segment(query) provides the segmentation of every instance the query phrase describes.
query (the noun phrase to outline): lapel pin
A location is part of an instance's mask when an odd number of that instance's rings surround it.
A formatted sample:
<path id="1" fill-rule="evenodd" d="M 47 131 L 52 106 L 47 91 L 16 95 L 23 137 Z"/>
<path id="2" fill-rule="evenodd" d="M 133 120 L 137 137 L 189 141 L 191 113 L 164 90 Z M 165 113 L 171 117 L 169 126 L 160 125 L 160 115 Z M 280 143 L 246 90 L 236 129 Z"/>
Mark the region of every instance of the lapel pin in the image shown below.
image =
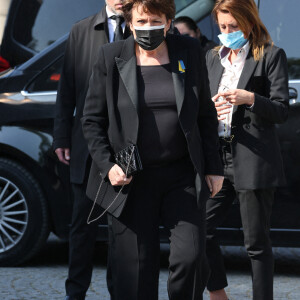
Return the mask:
<path id="1" fill-rule="evenodd" d="M 185 66 L 183 61 L 181 60 L 178 61 L 179 68 L 179 72 L 181 73 L 185 73 Z"/>

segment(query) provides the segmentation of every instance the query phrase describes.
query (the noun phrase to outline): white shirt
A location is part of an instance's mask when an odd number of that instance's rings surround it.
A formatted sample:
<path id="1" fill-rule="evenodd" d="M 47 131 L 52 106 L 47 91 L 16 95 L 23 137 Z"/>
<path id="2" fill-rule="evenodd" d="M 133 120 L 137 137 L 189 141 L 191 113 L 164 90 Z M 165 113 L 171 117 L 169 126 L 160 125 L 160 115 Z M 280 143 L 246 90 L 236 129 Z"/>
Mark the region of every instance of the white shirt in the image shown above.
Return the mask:
<path id="1" fill-rule="evenodd" d="M 114 34 L 116 27 L 116 20 L 111 19 L 110 17 L 114 15 L 115 15 L 106 5 L 106 11 L 108 19 L 108 23 L 109 39 L 109 43 L 112 43 L 114 38 Z M 123 22 L 121 26 L 122 26 L 123 32 L 124 34 L 125 26 L 125 22 Z"/>
<path id="2" fill-rule="evenodd" d="M 221 78 L 219 85 L 218 93 L 226 91 L 230 89 L 236 89 L 248 54 L 250 47 L 248 41 L 239 51 L 236 58 L 232 64 L 229 60 L 230 50 L 223 46 L 219 51 L 219 55 L 221 62 L 222 66 L 224 67 L 224 71 Z M 226 119 L 219 121 L 218 133 L 220 137 L 230 137 L 231 133 L 231 125 L 232 119 L 233 105 L 231 105 L 230 113 L 226 115 Z"/>

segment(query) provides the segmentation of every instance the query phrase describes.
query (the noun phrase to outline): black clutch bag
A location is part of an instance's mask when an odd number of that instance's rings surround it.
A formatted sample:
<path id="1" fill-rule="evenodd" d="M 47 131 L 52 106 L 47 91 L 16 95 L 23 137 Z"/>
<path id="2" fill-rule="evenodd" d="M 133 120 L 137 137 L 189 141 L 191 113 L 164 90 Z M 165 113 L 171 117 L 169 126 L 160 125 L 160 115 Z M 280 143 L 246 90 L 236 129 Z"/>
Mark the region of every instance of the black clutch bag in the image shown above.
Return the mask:
<path id="1" fill-rule="evenodd" d="M 108 181 L 104 182 L 104 179 L 102 179 L 99 185 L 96 196 L 94 200 L 93 206 L 90 212 L 87 221 L 88 225 L 89 224 L 99 219 L 107 212 L 111 213 L 115 216 L 119 216 L 122 210 L 125 203 L 124 198 L 126 201 L 128 190 L 132 185 L 112 186 Z M 114 156 L 116 164 L 120 166 L 127 177 L 135 174 L 143 169 L 141 161 L 136 144 L 135 145 L 132 144 L 117 153 Z M 95 203 L 98 203 L 104 210 L 99 216 L 91 220 L 91 216 L 94 209 Z M 111 200 L 112 196 L 115 199 Z M 118 202 L 116 201 L 118 198 Z"/>
<path id="2" fill-rule="evenodd" d="M 129 177 L 135 174 L 143 169 L 137 146 L 132 144 L 118 152 L 114 155 L 116 164 L 119 165 L 128 178 Z"/>

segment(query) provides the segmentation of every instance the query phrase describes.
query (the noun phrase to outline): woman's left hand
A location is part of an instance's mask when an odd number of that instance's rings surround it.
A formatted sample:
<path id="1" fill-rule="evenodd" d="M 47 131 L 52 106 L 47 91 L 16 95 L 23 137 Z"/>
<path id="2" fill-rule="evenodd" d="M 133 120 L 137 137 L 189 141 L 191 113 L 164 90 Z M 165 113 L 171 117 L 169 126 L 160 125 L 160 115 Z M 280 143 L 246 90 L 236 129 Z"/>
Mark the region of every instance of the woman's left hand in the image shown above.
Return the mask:
<path id="1" fill-rule="evenodd" d="M 241 89 L 231 89 L 227 91 L 222 93 L 219 93 L 219 95 L 223 96 L 228 102 L 234 105 L 242 105 L 244 104 L 250 106 L 254 104 L 255 97 L 253 92 L 251 92 Z"/>

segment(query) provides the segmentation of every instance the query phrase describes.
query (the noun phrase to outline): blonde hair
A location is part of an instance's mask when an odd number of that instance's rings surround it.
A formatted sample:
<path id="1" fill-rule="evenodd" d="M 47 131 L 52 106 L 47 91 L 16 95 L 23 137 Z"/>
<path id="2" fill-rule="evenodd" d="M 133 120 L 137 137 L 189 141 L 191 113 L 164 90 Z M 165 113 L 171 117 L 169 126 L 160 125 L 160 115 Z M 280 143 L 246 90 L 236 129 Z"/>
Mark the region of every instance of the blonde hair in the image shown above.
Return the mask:
<path id="1" fill-rule="evenodd" d="M 255 60 L 260 60 L 264 54 L 264 50 L 265 46 L 269 44 L 273 44 L 269 33 L 259 16 L 258 8 L 253 0 L 216 0 L 212 13 L 217 23 L 219 22 L 217 16 L 219 12 L 226 13 L 230 13 L 234 17 L 237 22 L 240 29 L 248 39 L 250 44 L 252 47 L 252 54 Z"/>

